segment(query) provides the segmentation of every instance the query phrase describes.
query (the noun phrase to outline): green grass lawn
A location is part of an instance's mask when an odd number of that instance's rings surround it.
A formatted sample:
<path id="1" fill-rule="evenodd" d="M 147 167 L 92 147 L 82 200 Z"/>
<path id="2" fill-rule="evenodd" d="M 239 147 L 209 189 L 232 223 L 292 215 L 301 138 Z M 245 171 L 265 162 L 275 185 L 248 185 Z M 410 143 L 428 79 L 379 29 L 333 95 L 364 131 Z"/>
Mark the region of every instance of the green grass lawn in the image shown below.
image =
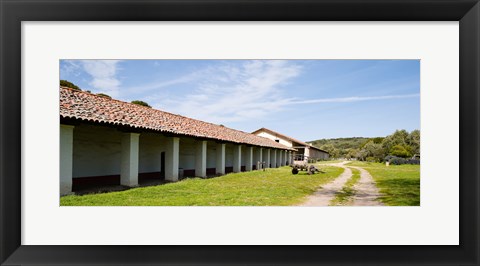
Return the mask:
<path id="1" fill-rule="evenodd" d="M 345 184 L 342 189 L 335 196 L 335 197 L 330 203 L 331 206 L 338 206 L 349 205 L 352 201 L 355 191 L 352 187 L 357 183 L 360 178 L 360 171 L 355 169 L 351 169 L 352 171 L 352 176 Z"/>
<path id="2" fill-rule="evenodd" d="M 380 200 L 387 205 L 394 206 L 420 206 L 420 165 L 391 165 L 387 167 L 385 164 L 378 163 L 356 162 L 352 162 L 346 165 L 358 166 L 363 168 L 369 172 L 375 180 L 380 191 L 383 194 Z"/>
<path id="3" fill-rule="evenodd" d="M 345 161 L 343 160 L 328 160 L 324 161 L 320 161 L 315 163 L 316 164 L 322 166 L 320 165 L 330 164 L 339 163 Z"/>
<path id="4" fill-rule="evenodd" d="M 333 180 L 343 172 L 342 168 L 323 166 L 324 174 L 307 175 L 305 171 L 295 175 L 291 174 L 291 168 L 287 166 L 263 171 L 254 171 L 239 173 L 233 173 L 211 179 L 189 178 L 179 182 L 162 185 L 129 189 L 125 191 L 86 195 L 80 196 L 75 195 L 60 197 L 60 206 L 282 206 L 299 204 L 309 195 L 316 191 L 320 186 Z"/>

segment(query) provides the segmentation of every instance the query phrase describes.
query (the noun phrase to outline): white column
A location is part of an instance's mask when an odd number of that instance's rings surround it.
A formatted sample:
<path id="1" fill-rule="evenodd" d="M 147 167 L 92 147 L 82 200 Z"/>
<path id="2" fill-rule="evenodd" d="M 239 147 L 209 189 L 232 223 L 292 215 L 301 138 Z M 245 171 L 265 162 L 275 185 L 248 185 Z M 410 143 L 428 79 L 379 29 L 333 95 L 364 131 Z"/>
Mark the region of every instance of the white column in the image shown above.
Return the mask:
<path id="1" fill-rule="evenodd" d="M 206 172 L 207 152 L 207 142 L 206 140 L 196 141 L 196 146 L 195 167 L 195 176 L 200 177 L 206 177 Z"/>
<path id="2" fill-rule="evenodd" d="M 121 181 L 121 185 L 127 186 L 131 187 L 138 186 L 138 175 L 139 153 L 139 133 L 123 133 L 122 136 L 121 147 L 122 145 L 121 162 L 121 172 L 120 177 Z"/>
<path id="3" fill-rule="evenodd" d="M 253 161 L 253 147 L 249 146 L 247 146 L 246 149 L 246 159 L 245 166 L 246 166 L 245 170 L 248 171 L 252 171 Z"/>
<path id="4" fill-rule="evenodd" d="M 307 163 L 308 163 L 308 159 L 310 158 L 309 155 L 310 155 L 309 152 L 309 147 L 306 146 L 304 150 L 304 162 Z"/>
<path id="5" fill-rule="evenodd" d="M 271 149 L 266 149 L 265 158 L 264 156 L 265 166 L 266 168 L 270 168 L 270 153 Z"/>
<path id="6" fill-rule="evenodd" d="M 225 173 L 225 150 L 226 144 L 217 144 L 216 149 L 216 174 L 224 175 Z"/>
<path id="7" fill-rule="evenodd" d="M 166 142 L 165 163 L 165 180 L 172 181 L 178 181 L 178 177 L 179 157 L 179 138 L 177 137 L 169 137 L 171 138 L 167 138 Z"/>
<path id="8" fill-rule="evenodd" d="M 281 150 L 276 150 L 276 159 L 277 159 L 276 163 L 276 167 L 280 167 L 281 165 Z"/>
<path id="9" fill-rule="evenodd" d="M 282 150 L 278 150 L 277 153 L 277 163 L 278 161 L 277 166 L 277 167 L 281 167 L 282 165 Z"/>
<path id="10" fill-rule="evenodd" d="M 73 132 L 74 126 L 68 125 L 60 125 L 60 195 L 67 195 L 72 193 L 73 164 Z"/>
<path id="11" fill-rule="evenodd" d="M 292 151 L 289 151 L 289 164 L 292 165 L 293 165 L 293 155 Z"/>
<path id="12" fill-rule="evenodd" d="M 271 160 L 271 167 L 273 168 L 277 168 L 277 151 L 275 148 L 273 151 L 272 149 Z"/>
<path id="13" fill-rule="evenodd" d="M 263 153 L 263 148 L 261 148 L 259 147 L 257 151 L 257 160 L 256 158 L 257 163 L 258 167 L 257 165 L 257 170 L 261 170 L 263 166 L 262 167 Z"/>
<path id="14" fill-rule="evenodd" d="M 234 145 L 233 150 L 233 172 L 241 172 L 241 150 L 242 146 L 240 145 Z"/>

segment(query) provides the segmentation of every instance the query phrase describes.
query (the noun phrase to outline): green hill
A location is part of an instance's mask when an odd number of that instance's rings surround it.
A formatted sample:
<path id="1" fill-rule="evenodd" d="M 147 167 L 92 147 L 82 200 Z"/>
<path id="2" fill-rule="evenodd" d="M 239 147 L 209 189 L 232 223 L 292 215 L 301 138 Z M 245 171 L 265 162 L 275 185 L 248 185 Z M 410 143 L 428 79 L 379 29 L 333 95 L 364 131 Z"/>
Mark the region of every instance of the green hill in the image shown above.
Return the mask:
<path id="1" fill-rule="evenodd" d="M 324 145 L 330 144 L 332 145 L 337 149 L 358 149 L 362 147 L 370 138 L 360 137 L 353 137 L 349 138 L 342 138 L 326 139 L 322 139 L 306 142 L 312 145 L 320 148 Z"/>
<path id="2" fill-rule="evenodd" d="M 363 148 L 365 144 L 371 140 L 375 143 L 381 143 L 384 138 L 382 137 L 373 138 L 357 137 L 353 137 L 349 138 L 344 138 L 322 139 L 306 142 L 314 146 L 329 152 L 331 157 L 336 158 L 343 157 L 347 157 L 347 158 L 356 156 L 357 152 Z"/>
<path id="3" fill-rule="evenodd" d="M 307 143 L 329 152 L 331 158 L 356 158 L 362 161 L 383 161 L 386 156 L 392 156 L 404 158 L 410 158 L 413 156 L 419 157 L 420 153 L 420 130 L 414 130 L 409 132 L 403 129 L 397 130 L 392 134 L 385 137 L 378 137 L 370 138 L 360 137 L 344 138 L 322 139 L 311 141 Z"/>

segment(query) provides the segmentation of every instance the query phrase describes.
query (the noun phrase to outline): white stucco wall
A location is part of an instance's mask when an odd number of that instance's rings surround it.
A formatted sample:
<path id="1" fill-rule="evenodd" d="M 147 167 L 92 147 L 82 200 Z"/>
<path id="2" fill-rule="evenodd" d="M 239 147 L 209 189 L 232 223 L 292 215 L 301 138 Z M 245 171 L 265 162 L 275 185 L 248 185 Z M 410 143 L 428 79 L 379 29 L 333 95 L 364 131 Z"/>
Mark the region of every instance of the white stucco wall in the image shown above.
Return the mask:
<path id="1" fill-rule="evenodd" d="M 83 125 L 79 125 L 75 127 L 73 157 L 73 178 L 96 176 L 119 175 L 121 170 L 121 140 L 122 132 L 112 128 L 99 126 Z M 139 139 L 139 163 L 138 169 L 139 173 L 161 172 L 161 152 L 165 152 L 165 143 L 166 137 L 158 134 L 150 133 L 141 133 Z"/>
<path id="2" fill-rule="evenodd" d="M 122 146 L 121 141 L 123 132 L 111 127 L 97 126 L 82 124 L 75 127 L 73 139 L 73 167 L 72 174 L 73 178 L 99 176 L 120 175 L 121 171 L 121 156 Z M 167 140 L 171 138 L 160 134 L 152 133 L 141 133 L 139 137 L 138 166 L 138 173 L 145 173 L 158 172 L 162 171 L 161 166 L 161 153 L 166 151 Z M 180 137 L 179 144 L 179 158 L 178 167 L 187 170 L 191 170 L 195 169 L 195 161 L 196 141 L 194 138 Z M 207 151 L 206 168 L 216 168 L 216 148 L 217 143 L 214 141 L 207 141 Z M 233 150 L 234 144 L 227 144 L 225 150 L 225 167 L 233 167 Z M 242 145 L 242 155 L 241 166 L 246 166 L 246 146 Z M 253 148 L 254 156 L 252 164 L 256 164 L 258 147 Z"/>
<path id="3" fill-rule="evenodd" d="M 247 163 L 247 146 L 243 145 L 242 146 L 242 150 L 241 154 L 242 152 L 241 156 L 242 154 L 241 166 L 245 166 L 247 165 L 246 161 Z"/>
<path id="4" fill-rule="evenodd" d="M 305 148 L 304 155 L 308 157 L 310 157 L 310 149 L 307 145 Z"/>
<path id="5" fill-rule="evenodd" d="M 179 168 L 181 168 L 185 170 L 190 170 L 195 169 L 195 140 L 190 138 L 180 138 L 179 153 Z"/>
<path id="6" fill-rule="evenodd" d="M 208 141 L 207 144 L 207 168 L 215 168 L 216 166 L 216 145 L 217 143 L 212 141 Z"/>
<path id="7" fill-rule="evenodd" d="M 288 147 L 298 148 L 302 148 L 303 153 L 301 152 L 296 152 L 293 154 L 302 154 L 305 156 L 305 160 L 307 160 L 307 158 L 315 158 L 313 157 L 326 159 L 329 157 L 328 154 L 314 149 L 310 149 L 310 147 L 308 146 L 294 146 L 292 142 L 288 140 L 281 137 L 278 137 L 274 135 L 264 131 L 263 131 L 256 133 L 256 135 L 267 138 L 273 140 L 274 140 L 278 139 L 280 144 L 282 144 Z M 296 143 L 294 144 L 298 145 L 300 144 Z M 281 161 L 284 161 L 283 157 Z M 285 162 L 287 158 L 285 158 Z M 279 156 L 278 153 L 277 156 Z"/>
<path id="8" fill-rule="evenodd" d="M 115 175 L 119 175 L 121 168 L 121 132 L 113 128 L 97 126 L 83 125 L 77 125 L 75 129 L 73 141 L 73 178 L 94 176 Z"/>
<path id="9" fill-rule="evenodd" d="M 257 164 L 260 160 L 260 164 L 262 161 L 261 154 L 263 157 L 263 151 L 265 150 L 260 147 L 255 147 L 257 146 L 253 147 L 253 153 L 252 151 L 253 156 L 252 157 L 252 161 L 253 165 L 257 166 Z M 262 149 L 262 153 L 261 151 Z"/>
<path id="10" fill-rule="evenodd" d="M 328 159 L 328 153 L 323 152 L 315 149 L 310 149 L 310 156 L 311 158 Z"/>
<path id="11" fill-rule="evenodd" d="M 227 144 L 225 150 L 225 166 L 228 167 L 233 167 L 233 144 Z"/>
<path id="12" fill-rule="evenodd" d="M 288 140 L 283 138 L 277 137 L 269 133 L 262 131 L 257 133 L 256 134 L 256 135 L 270 139 L 275 141 L 276 140 L 278 139 L 280 144 L 282 144 L 288 147 L 292 147 L 292 142 Z"/>
<path id="13" fill-rule="evenodd" d="M 165 151 L 165 137 L 158 134 L 150 133 L 143 133 L 140 135 L 139 152 L 139 173 L 143 173 L 158 172 L 162 171 L 161 168 L 161 153 Z"/>
<path id="14" fill-rule="evenodd" d="M 71 193 L 72 187 L 73 160 L 73 136 L 74 126 L 68 125 L 60 125 L 60 195 L 66 195 Z"/>
<path id="15" fill-rule="evenodd" d="M 121 170 L 121 140 L 122 132 L 113 128 L 98 126 L 80 125 L 75 128 L 73 147 L 73 178 L 96 176 L 119 175 Z M 153 133 L 140 133 L 139 150 L 139 173 L 161 172 L 161 153 L 165 151 L 165 142 L 168 137 Z M 186 170 L 190 170 L 195 169 L 195 140 L 192 138 L 180 138 L 179 151 L 179 168 Z M 216 142 L 207 143 L 207 168 L 215 168 L 216 164 Z M 227 149 L 226 154 L 227 159 L 226 166 L 233 166 L 233 152 Z"/>

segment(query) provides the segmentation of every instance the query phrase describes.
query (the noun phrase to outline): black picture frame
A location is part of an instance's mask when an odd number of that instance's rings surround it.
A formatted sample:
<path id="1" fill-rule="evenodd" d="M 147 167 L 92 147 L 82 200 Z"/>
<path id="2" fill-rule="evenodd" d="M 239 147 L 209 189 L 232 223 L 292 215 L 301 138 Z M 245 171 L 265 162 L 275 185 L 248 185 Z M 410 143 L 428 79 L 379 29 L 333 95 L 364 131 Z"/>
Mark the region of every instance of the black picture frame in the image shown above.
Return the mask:
<path id="1" fill-rule="evenodd" d="M 479 265 L 479 144 L 479 86 L 480 60 L 479 56 L 480 42 L 480 5 L 477 0 L 268 0 L 121 0 L 117 1 L 103 0 L 0 0 L 1 31 L 0 112 L 0 201 L 0 265 L 201 265 L 410 265 Z M 189 21 L 425 21 L 459 21 L 460 31 L 460 211 L 460 245 L 456 246 L 205 246 L 21 246 L 21 239 L 21 25 L 22 21 L 151 21 Z"/>

